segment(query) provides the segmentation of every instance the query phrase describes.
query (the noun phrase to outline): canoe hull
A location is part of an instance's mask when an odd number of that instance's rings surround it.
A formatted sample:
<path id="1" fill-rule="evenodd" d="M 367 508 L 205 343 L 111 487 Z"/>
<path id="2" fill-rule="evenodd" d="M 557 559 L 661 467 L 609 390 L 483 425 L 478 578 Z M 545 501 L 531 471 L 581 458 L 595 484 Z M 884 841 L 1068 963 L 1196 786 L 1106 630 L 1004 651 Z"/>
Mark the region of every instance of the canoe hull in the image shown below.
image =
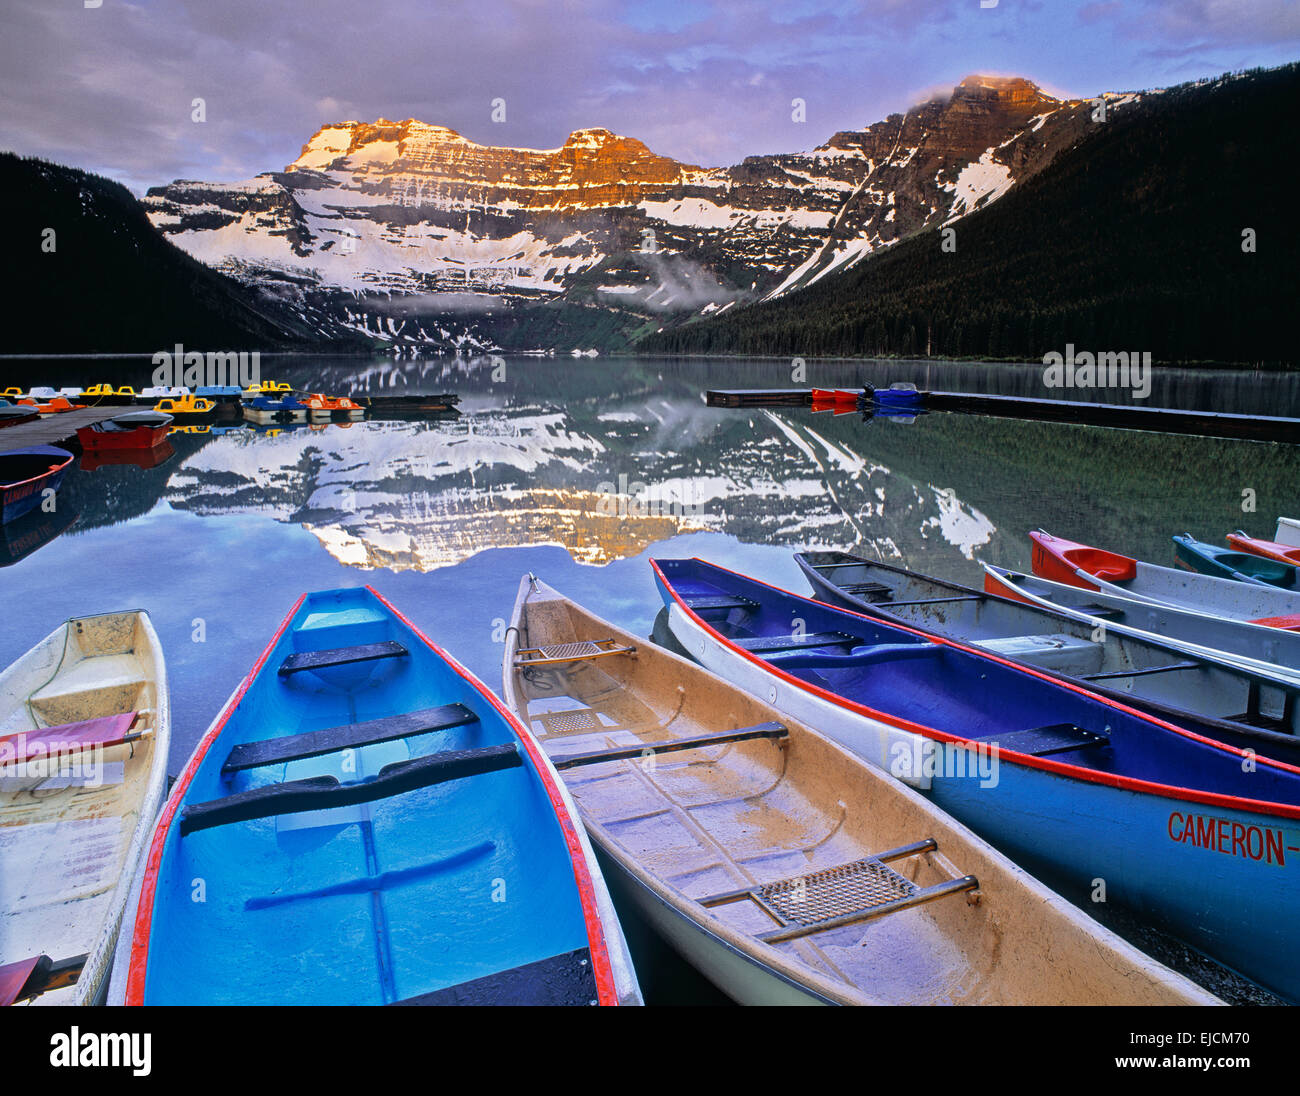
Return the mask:
<path id="1" fill-rule="evenodd" d="M 18 467 L 20 461 L 25 470 L 14 473 L 10 482 L 0 484 L 0 523 L 7 523 L 17 520 L 41 504 L 47 491 L 58 491 L 74 459 L 71 453 L 53 446 L 34 446 L 0 455 L 0 475 L 9 475 L 5 472 L 6 466 Z"/>
<path id="2" fill-rule="evenodd" d="M 1071 776 L 945 742 L 899 727 L 858 704 L 816 692 L 777 675 L 760 661 L 746 656 L 683 607 L 661 572 L 655 578 L 669 611 L 668 622 L 678 640 L 707 667 L 822 732 L 867 761 L 927 794 L 937 805 L 1006 852 L 1083 891 L 1103 884 L 1106 899 L 1131 907 L 1251 979 L 1292 1001 L 1300 1001 L 1300 955 L 1292 946 L 1292 928 L 1278 912 L 1300 905 L 1300 822 L 1287 816 L 1184 799 L 1181 790 L 1163 794 Z M 1185 833 L 1188 816 L 1194 817 L 1191 842 L 1172 839 Z M 1212 831 L 1216 848 L 1202 848 L 1195 842 Z M 1228 852 L 1217 850 L 1221 833 Z"/>

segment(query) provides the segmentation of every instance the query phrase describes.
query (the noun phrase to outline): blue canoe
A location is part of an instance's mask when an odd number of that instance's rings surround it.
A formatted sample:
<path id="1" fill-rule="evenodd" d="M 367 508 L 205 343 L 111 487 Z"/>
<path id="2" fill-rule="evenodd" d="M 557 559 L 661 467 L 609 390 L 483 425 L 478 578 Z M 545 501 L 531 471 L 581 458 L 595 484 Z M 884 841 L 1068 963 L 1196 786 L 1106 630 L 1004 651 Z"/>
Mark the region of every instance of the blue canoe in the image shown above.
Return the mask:
<path id="1" fill-rule="evenodd" d="M 1289 590 L 1300 590 L 1300 573 L 1295 566 L 1233 548 L 1217 546 L 1197 540 L 1189 534 L 1173 535 L 1175 561 L 1179 567 L 1215 577 L 1260 585 L 1270 585 Z"/>
<path id="2" fill-rule="evenodd" d="M 367 587 L 303 595 L 201 741 L 164 806 L 141 877 L 124 997 L 127 1004 L 637 1003 L 640 996 L 617 921 L 572 803 L 534 739 L 477 680 L 421 634 L 381 597 Z"/>
<path id="3" fill-rule="evenodd" d="M 1300 906 L 1300 769 L 1217 743 L 1048 675 L 951 640 L 802 598 L 702 561 L 680 559 L 651 561 L 674 636 L 695 659 L 931 796 L 937 804 L 1028 867 L 1069 889 L 1133 908 L 1219 961 L 1292 1001 L 1300 1001 L 1300 959 L 1290 915 Z"/>
<path id="4" fill-rule="evenodd" d="M 55 446 L 41 445 L 11 450 L 0 454 L 0 524 L 7 524 L 20 518 L 41 504 L 46 490 L 57 492 L 74 458 L 72 454 Z"/>

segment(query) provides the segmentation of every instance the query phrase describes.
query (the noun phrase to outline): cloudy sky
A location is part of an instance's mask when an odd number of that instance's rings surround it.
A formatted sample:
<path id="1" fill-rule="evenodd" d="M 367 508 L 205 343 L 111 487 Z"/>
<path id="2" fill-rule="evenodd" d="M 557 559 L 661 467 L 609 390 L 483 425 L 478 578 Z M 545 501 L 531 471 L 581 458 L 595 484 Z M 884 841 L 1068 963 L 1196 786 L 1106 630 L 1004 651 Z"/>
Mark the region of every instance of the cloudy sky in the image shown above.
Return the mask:
<path id="1" fill-rule="evenodd" d="M 446 125 L 482 143 L 558 147 L 575 128 L 601 126 L 642 139 L 657 152 L 705 165 L 731 164 L 752 153 L 812 148 L 838 129 L 857 128 L 909 106 L 975 72 L 1025 75 L 1057 95 L 1163 86 L 1225 71 L 1300 59 L 1300 0 L 999 0 L 985 9 L 979 0 L 465 0 L 0 0 L 0 147 L 83 167 L 117 178 L 137 191 L 177 178 L 231 181 L 284 167 L 319 126 L 329 121 L 415 118 Z M 791 99 L 806 100 L 806 123 L 791 121 Z M 492 102 L 505 99 L 505 122 L 492 121 Z M 206 121 L 192 121 L 194 99 L 203 98 Z"/>

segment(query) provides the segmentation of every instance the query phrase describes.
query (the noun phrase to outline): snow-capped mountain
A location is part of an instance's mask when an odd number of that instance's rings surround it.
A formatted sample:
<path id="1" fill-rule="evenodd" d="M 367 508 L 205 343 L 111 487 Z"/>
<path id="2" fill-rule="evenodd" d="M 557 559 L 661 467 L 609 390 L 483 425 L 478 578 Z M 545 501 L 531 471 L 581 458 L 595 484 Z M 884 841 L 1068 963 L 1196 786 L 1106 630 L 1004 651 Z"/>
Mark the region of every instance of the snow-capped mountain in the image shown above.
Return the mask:
<path id="1" fill-rule="evenodd" d="M 1037 172 L 1092 126 L 1093 102 L 1056 100 L 1025 79 L 979 76 L 966 78 L 951 94 L 857 131 L 838 133 L 810 152 L 756 156 L 728 168 L 703 168 L 656 155 L 639 141 L 600 129 L 578 130 L 559 149 L 533 150 L 480 145 L 447 128 L 414 120 L 335 123 L 321 127 L 287 168 L 236 185 L 180 181 L 150 190 L 144 202 L 153 224 L 194 257 L 291 302 L 322 333 L 347 329 L 385 341 L 453 347 L 573 345 L 590 322 L 573 323 L 574 309 L 622 313 L 640 323 L 726 309 L 737 301 L 782 294 L 849 266 L 924 226 L 958 220 Z M 557 323 L 533 322 L 536 306 L 549 307 Z M 1107 109 L 1121 108 L 1137 96 L 1108 96 Z"/>

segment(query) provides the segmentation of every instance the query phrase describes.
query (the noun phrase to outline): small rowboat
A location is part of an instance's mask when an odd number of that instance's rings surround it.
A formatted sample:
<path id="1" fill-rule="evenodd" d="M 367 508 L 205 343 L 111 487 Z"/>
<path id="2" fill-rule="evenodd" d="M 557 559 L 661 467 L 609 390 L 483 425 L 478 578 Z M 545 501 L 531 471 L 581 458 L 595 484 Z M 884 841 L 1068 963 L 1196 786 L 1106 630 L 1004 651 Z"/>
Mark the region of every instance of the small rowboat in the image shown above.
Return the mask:
<path id="1" fill-rule="evenodd" d="M 10 404 L 0 406 L 0 428 L 19 425 L 23 423 L 39 420 L 39 413 L 33 406 L 19 406 Z"/>
<path id="2" fill-rule="evenodd" d="M 603 621 L 530 576 L 522 582 L 505 644 L 503 697 L 521 719 L 531 724 L 576 801 L 584 823 L 610 869 L 609 882 L 680 954 L 731 998 L 745 1004 L 962 1004 L 1209 1003 L 1215 999 L 1121 941 L 916 794 L 799 722 L 700 667 Z"/>
<path id="3" fill-rule="evenodd" d="M 55 492 L 59 489 L 74 458 L 71 453 L 53 446 L 34 446 L 0 453 L 0 524 L 8 523 L 21 517 L 41 504 L 47 490 Z"/>
<path id="4" fill-rule="evenodd" d="M 303 595 L 200 742 L 163 808 L 140 878 L 133 937 L 124 933 L 111 996 L 132 1004 L 640 1003 L 639 988 L 599 870 L 557 776 L 537 744 L 486 688 L 367 587 Z M 203 881 L 204 902 L 194 901 L 194 880 Z"/>
<path id="5" fill-rule="evenodd" d="M 1276 542 L 1295 547 L 1300 547 L 1300 520 L 1284 517 L 1279 517 L 1274 538 Z"/>
<path id="6" fill-rule="evenodd" d="M 795 559 L 820 601 L 956 640 L 1037 668 L 1211 738 L 1300 766 L 1300 680 L 1283 673 L 1247 672 L 1224 655 L 1195 657 L 1158 638 L 1142 638 L 1041 606 L 1011 599 L 842 552 L 797 552 Z"/>
<path id="7" fill-rule="evenodd" d="M 1033 873 L 1080 892 L 1104 880 L 1106 901 L 1130 908 L 1236 971 L 1291 1001 L 1300 1001 L 1300 957 L 1289 915 L 1300 903 L 1300 768 L 1235 749 L 977 648 L 805 599 L 696 559 L 651 561 L 673 634 L 689 653 L 708 667 L 913 786 Z"/>
<path id="8" fill-rule="evenodd" d="M 170 725 L 165 664 L 159 642 L 146 612 L 137 611 L 70 619 L 0 675 L 0 1005 L 33 999 L 50 1004 L 89 1004 L 101 998 L 137 862 L 145 848 L 165 790 Z"/>
<path id="9" fill-rule="evenodd" d="M 1239 529 L 1236 533 L 1228 534 L 1227 540 L 1234 548 L 1282 563 L 1291 565 L 1293 569 L 1300 566 L 1300 545 L 1294 545 L 1277 540 L 1272 541 L 1250 537 Z"/>
<path id="10" fill-rule="evenodd" d="M 1145 563 L 1126 556 L 1054 537 L 1042 532 L 1031 532 L 1033 572 L 1044 579 L 1089 590 L 1098 590 L 1120 598 L 1175 607 L 1215 619 L 1242 620 L 1283 629 L 1300 629 L 1300 593 L 1280 589 L 1261 583 L 1246 583 Z"/>
<path id="11" fill-rule="evenodd" d="M 54 396 L 43 402 L 28 398 L 17 401 L 20 406 L 35 407 L 40 417 L 47 417 L 85 408 L 86 404 L 74 404 L 62 396 Z"/>
<path id="12" fill-rule="evenodd" d="M 114 418 L 77 429 L 77 439 L 85 452 L 128 450 L 150 450 L 165 443 L 172 416 L 152 411 L 126 412 Z"/>
<path id="13" fill-rule="evenodd" d="M 1300 589 L 1297 570 L 1295 566 L 1236 548 L 1224 548 L 1194 539 L 1189 533 L 1173 536 L 1176 562 L 1179 566 L 1198 573 L 1236 581 L 1260 585 L 1269 585 L 1290 590 Z"/>

